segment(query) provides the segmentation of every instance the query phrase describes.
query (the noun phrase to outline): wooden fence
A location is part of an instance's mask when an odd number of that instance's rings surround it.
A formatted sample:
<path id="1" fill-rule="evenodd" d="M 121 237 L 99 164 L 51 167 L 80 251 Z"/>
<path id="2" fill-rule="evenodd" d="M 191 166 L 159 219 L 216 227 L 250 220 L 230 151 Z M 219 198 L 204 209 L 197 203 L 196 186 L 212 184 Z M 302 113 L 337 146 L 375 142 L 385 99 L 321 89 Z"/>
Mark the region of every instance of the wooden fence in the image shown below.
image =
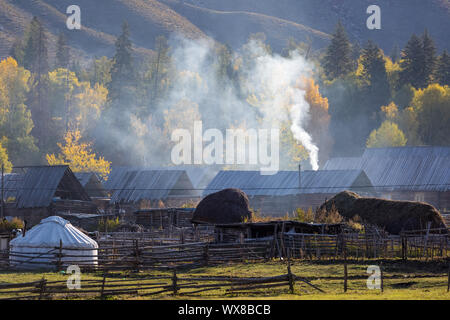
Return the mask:
<path id="1" fill-rule="evenodd" d="M 382 258 L 401 258 L 405 260 L 409 258 L 416 258 L 431 259 L 449 257 L 450 247 L 450 237 L 446 234 L 407 235 L 397 236 L 382 236 L 375 234 L 344 234 L 336 235 L 314 234 L 284 233 L 280 233 L 274 238 L 270 252 L 271 256 L 280 257 L 285 257 L 289 254 L 291 257 L 301 259 L 342 258 L 344 254 L 348 257 L 359 259 Z"/>
<path id="2" fill-rule="evenodd" d="M 86 269 L 105 270 L 133 270 L 183 268 L 214 265 L 232 262 L 253 261 L 259 261 L 275 258 L 282 258 L 291 257 L 297 259 L 341 259 L 345 256 L 351 259 L 400 258 L 404 260 L 409 258 L 430 259 L 449 257 L 450 241 L 449 235 L 432 233 L 422 234 L 406 234 L 399 236 L 382 236 L 374 234 L 341 234 L 337 235 L 294 233 L 280 233 L 270 240 L 258 241 L 241 241 L 237 243 L 215 243 L 207 241 L 191 242 L 194 240 L 158 238 L 148 238 L 144 233 L 120 233 L 122 237 L 116 235 L 110 238 L 105 234 L 100 235 L 98 249 L 89 251 L 85 249 L 65 248 L 62 242 L 59 247 L 49 248 L 39 253 L 32 251 L 12 252 L 4 251 L 0 252 L 0 269 L 42 268 L 55 270 L 60 270 L 66 266 L 74 264 Z"/>
<path id="3" fill-rule="evenodd" d="M 4 268 L 15 269 L 31 269 L 29 268 L 60 270 L 69 265 L 77 265 L 84 269 L 107 270 L 133 270 L 178 268 L 214 265 L 230 262 L 263 260 L 269 258 L 268 250 L 270 246 L 268 242 L 260 242 L 240 244 L 216 244 L 204 242 L 156 246 L 150 246 L 135 239 L 133 245 L 111 246 L 103 246 L 94 250 L 90 250 L 75 248 L 65 248 L 62 242 L 59 247 L 49 248 L 38 253 L 31 251 L 12 252 L 3 255 L 0 264 Z"/>
<path id="4" fill-rule="evenodd" d="M 268 289 L 279 288 L 287 293 L 294 293 L 296 282 L 300 281 L 323 293 L 320 288 L 312 284 L 308 280 L 293 274 L 288 265 L 288 273 L 283 275 L 268 277 L 236 277 L 216 276 L 212 277 L 194 276 L 187 274 L 178 274 L 174 269 L 172 275 L 159 275 L 121 279 L 105 273 L 102 279 L 96 279 L 80 280 L 78 284 L 72 278 L 65 281 L 48 281 L 44 278 L 38 281 L 24 283 L 0 284 L 0 300 L 42 299 L 75 298 L 95 298 L 102 299 L 108 296 L 120 295 L 151 296 L 164 294 L 169 295 L 191 296 L 214 290 L 220 295 L 252 293 Z"/>

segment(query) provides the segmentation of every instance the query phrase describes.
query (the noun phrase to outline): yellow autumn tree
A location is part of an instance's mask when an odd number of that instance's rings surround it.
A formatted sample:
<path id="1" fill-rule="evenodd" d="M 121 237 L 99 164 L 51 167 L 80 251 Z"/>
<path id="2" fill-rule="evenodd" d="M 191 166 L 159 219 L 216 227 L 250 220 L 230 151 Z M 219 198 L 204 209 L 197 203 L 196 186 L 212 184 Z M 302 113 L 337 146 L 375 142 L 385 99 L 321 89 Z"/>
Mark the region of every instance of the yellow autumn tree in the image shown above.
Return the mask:
<path id="1" fill-rule="evenodd" d="M 56 156 L 53 154 L 47 154 L 46 158 L 49 165 L 69 165 L 73 172 L 95 172 L 105 179 L 110 172 L 111 162 L 107 161 L 102 157 L 97 158 L 96 154 L 92 151 L 90 143 L 81 142 L 82 137 L 79 130 L 75 130 L 73 131 L 68 131 L 64 137 L 65 144 L 58 143 L 58 147 L 60 148 L 60 153 Z"/>
<path id="2" fill-rule="evenodd" d="M 332 148 L 333 140 L 329 133 L 330 116 L 328 112 L 329 106 L 328 99 L 320 94 L 319 89 L 319 85 L 315 83 L 312 78 L 304 79 L 305 93 L 305 99 L 310 106 L 310 119 L 306 127 L 306 131 L 310 133 L 313 140 L 319 147 L 319 162 L 322 164 L 328 159 Z"/>
<path id="3" fill-rule="evenodd" d="M 2 166 L 4 167 L 4 172 L 8 173 L 12 171 L 12 164 L 9 160 L 8 158 L 8 154 L 6 148 L 3 147 L 1 141 L 0 143 L 0 171 Z"/>
<path id="4" fill-rule="evenodd" d="M 416 90 L 411 105 L 416 116 L 417 122 L 417 135 L 420 141 L 426 145 L 439 145 L 446 146 L 450 145 L 450 87 L 437 84 L 432 84 L 427 87 L 428 88 Z"/>
<path id="5" fill-rule="evenodd" d="M 397 124 L 387 120 L 382 123 L 379 129 L 372 131 L 367 141 L 367 147 L 370 148 L 393 147 L 401 146 L 405 146 L 407 141 L 403 132 L 399 128 Z"/>

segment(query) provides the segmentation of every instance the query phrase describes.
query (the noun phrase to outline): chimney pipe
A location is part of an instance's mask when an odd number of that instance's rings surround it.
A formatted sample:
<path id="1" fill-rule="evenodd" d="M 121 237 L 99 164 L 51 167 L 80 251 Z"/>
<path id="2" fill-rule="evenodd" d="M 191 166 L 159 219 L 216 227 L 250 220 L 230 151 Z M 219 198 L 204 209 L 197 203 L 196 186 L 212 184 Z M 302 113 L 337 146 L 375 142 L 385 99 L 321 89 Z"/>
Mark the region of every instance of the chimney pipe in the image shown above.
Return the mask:
<path id="1" fill-rule="evenodd" d="M 298 167 L 298 183 L 299 193 L 301 193 L 301 164 L 299 164 Z"/>

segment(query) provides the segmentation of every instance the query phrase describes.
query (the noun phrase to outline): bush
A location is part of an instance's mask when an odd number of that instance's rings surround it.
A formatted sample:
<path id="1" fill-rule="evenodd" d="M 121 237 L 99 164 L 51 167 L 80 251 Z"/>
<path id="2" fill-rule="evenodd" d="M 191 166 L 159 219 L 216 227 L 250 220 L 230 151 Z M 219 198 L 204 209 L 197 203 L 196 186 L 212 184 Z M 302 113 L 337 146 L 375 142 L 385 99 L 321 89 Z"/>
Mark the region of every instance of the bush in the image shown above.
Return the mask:
<path id="1" fill-rule="evenodd" d="M 0 221 L 0 231 L 7 232 L 9 232 L 15 229 L 23 229 L 24 227 L 24 222 L 20 219 L 16 217 L 15 217 L 10 221 L 5 220 L 7 219 L 3 219 L 3 221 Z"/>
<path id="2" fill-rule="evenodd" d="M 332 210 L 328 210 L 322 209 L 317 210 L 315 217 L 314 222 L 318 223 L 333 224 L 339 223 L 343 222 L 344 219 L 333 205 L 331 209 Z"/>
<path id="3" fill-rule="evenodd" d="M 295 221 L 307 223 L 314 222 L 314 213 L 311 207 L 306 211 L 300 208 L 299 208 L 296 210 L 294 219 Z"/>
<path id="4" fill-rule="evenodd" d="M 118 217 L 115 219 L 106 219 L 106 221 L 103 219 L 99 221 L 98 226 L 98 231 L 104 232 L 108 231 L 108 232 L 117 230 L 119 228 L 120 224 L 119 218 Z"/>

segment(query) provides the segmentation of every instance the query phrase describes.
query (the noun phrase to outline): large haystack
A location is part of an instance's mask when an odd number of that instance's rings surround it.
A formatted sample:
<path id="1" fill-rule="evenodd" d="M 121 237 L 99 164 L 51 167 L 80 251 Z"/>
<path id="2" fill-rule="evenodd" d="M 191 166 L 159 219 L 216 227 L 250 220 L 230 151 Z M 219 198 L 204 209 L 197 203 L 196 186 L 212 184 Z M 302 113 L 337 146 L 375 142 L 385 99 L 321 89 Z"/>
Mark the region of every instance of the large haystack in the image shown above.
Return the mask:
<path id="1" fill-rule="evenodd" d="M 238 189 L 225 189 L 218 192 L 210 194 L 200 201 L 193 214 L 192 222 L 195 223 L 221 224 L 232 223 L 239 223 L 251 218 L 251 213 L 249 207 L 249 201 L 247 195 L 242 191 Z"/>
<path id="2" fill-rule="evenodd" d="M 341 215 L 349 219 L 353 218 L 354 216 L 359 215 L 364 222 L 381 227 L 388 232 L 392 234 L 399 234 L 401 231 L 425 229 L 428 222 L 431 222 L 431 228 L 440 228 L 444 227 L 444 222 L 440 213 L 432 206 L 426 203 L 407 201 L 397 201 L 374 198 L 362 198 L 357 194 L 349 191 L 345 191 L 338 194 L 323 204 L 319 209 L 331 210 L 334 206 Z"/>

